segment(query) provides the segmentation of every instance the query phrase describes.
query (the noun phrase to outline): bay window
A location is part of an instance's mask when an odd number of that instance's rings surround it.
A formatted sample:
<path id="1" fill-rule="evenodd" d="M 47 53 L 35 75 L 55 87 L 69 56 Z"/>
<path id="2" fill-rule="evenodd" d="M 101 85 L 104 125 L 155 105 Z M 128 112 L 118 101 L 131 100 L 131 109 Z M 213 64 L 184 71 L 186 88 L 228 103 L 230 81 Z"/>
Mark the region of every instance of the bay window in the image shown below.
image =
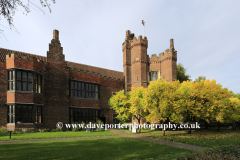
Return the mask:
<path id="1" fill-rule="evenodd" d="M 8 123 L 18 123 L 16 124 L 23 123 L 42 123 L 42 105 L 38 105 L 20 104 L 15 104 L 11 105 L 8 105 Z"/>
<path id="2" fill-rule="evenodd" d="M 24 70 L 14 69 L 10 69 L 12 70 L 8 70 L 8 91 L 20 91 L 38 93 L 42 93 L 42 75 L 33 71 Z M 16 72 L 16 77 L 15 75 Z"/>

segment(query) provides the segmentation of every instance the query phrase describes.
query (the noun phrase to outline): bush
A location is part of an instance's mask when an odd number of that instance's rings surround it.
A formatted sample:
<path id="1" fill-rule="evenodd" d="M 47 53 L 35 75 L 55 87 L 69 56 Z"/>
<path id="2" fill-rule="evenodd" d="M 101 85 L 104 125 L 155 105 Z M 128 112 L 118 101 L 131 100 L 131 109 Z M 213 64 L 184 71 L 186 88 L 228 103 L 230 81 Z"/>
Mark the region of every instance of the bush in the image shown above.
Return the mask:
<path id="1" fill-rule="evenodd" d="M 104 129 L 100 127 L 104 124 L 103 123 L 101 120 L 97 120 L 97 123 L 100 128 L 97 127 L 98 132 L 100 129 L 100 131 L 104 130 Z"/>
<path id="2" fill-rule="evenodd" d="M 56 132 L 60 132 L 63 131 L 62 128 L 56 128 Z"/>
<path id="3" fill-rule="evenodd" d="M 39 132 L 50 132 L 51 131 L 50 128 L 46 128 L 42 129 L 39 129 Z"/>
<path id="4" fill-rule="evenodd" d="M 87 130 L 85 128 L 86 124 L 82 121 L 82 128 L 83 126 L 82 130 Z"/>
<path id="5" fill-rule="evenodd" d="M 56 129 L 52 129 L 51 132 L 56 132 Z"/>
<path id="6" fill-rule="evenodd" d="M 7 133 L 8 132 L 6 128 L 7 127 L 2 126 L 1 128 L 0 126 L 0 133 Z"/>

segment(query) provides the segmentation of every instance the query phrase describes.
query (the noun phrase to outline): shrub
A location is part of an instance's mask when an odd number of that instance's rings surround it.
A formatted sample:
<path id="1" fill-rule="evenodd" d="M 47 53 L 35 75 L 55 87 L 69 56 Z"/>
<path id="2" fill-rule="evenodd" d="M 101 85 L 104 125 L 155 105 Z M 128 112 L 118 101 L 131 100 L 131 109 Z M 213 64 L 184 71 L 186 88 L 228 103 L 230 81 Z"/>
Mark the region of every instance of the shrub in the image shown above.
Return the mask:
<path id="1" fill-rule="evenodd" d="M 6 128 L 7 127 L 2 126 L 1 128 L 0 126 L 0 133 L 7 133 L 8 132 Z"/>
<path id="2" fill-rule="evenodd" d="M 46 128 L 42 129 L 39 129 L 39 132 L 50 132 L 51 131 L 50 128 Z"/>
<path id="3" fill-rule="evenodd" d="M 82 130 L 86 130 L 85 129 L 86 124 L 82 121 Z"/>
<path id="4" fill-rule="evenodd" d="M 60 132 L 63 131 L 62 128 L 56 128 L 56 132 Z"/>
<path id="5" fill-rule="evenodd" d="M 101 120 L 97 120 L 97 123 L 100 128 L 97 128 L 97 130 L 103 131 L 104 129 L 100 127 L 104 124 L 103 123 Z"/>
<path id="6" fill-rule="evenodd" d="M 77 127 L 76 128 L 72 127 L 71 128 L 72 131 L 80 131 L 82 129 L 80 128 L 79 127 L 79 126 L 77 122 L 75 122 L 75 123 Z"/>

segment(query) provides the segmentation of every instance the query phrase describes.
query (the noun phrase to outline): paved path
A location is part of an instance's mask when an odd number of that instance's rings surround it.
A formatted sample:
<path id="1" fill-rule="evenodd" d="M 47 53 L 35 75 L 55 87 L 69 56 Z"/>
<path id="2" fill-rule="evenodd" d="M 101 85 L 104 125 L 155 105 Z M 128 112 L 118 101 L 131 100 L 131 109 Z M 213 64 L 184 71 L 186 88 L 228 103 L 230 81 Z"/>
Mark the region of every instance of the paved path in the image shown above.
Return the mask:
<path id="1" fill-rule="evenodd" d="M 175 147 L 190 150 L 194 151 L 197 150 L 203 150 L 207 148 L 205 147 L 204 147 L 188 144 L 176 142 L 169 141 L 155 138 L 147 137 L 145 136 L 154 135 L 158 135 L 162 133 L 151 133 L 133 134 L 129 133 L 115 129 L 109 129 L 109 131 L 119 135 L 113 136 L 107 136 L 89 137 L 81 137 L 63 138 L 58 138 L 40 139 L 34 139 L 20 140 L 16 140 L 0 141 L 0 144 L 13 143 L 20 143 L 31 142 L 48 141 L 52 141 L 67 140 L 86 139 L 90 139 L 107 138 L 124 137 L 135 138 L 137 139 L 155 143 L 157 143 L 173 147 Z M 177 131 L 173 132 L 164 132 L 167 134 L 172 134 L 185 133 L 185 131 Z"/>

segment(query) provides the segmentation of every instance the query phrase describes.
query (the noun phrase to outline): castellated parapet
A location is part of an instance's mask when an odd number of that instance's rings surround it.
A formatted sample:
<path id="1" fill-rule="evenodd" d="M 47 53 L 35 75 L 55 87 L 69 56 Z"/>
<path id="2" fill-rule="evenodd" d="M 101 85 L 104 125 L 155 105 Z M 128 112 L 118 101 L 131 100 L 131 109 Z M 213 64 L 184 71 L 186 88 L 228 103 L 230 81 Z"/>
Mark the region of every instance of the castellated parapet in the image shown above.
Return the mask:
<path id="1" fill-rule="evenodd" d="M 6 69 L 15 68 L 19 68 L 29 70 L 34 70 L 38 72 L 43 72 L 46 64 L 47 63 L 39 59 L 35 56 L 33 55 L 23 54 L 19 54 L 15 52 L 6 55 Z"/>
<path id="2" fill-rule="evenodd" d="M 156 54 L 152 54 L 152 57 L 148 59 L 150 60 L 147 62 L 152 63 L 159 63 L 164 61 L 168 59 L 173 59 L 171 60 L 177 61 L 177 51 L 173 48 L 175 47 L 170 45 L 170 49 L 167 49 L 163 52 L 159 53 L 158 57 Z M 171 39 L 170 42 L 174 40 L 172 39 Z"/>
<path id="3" fill-rule="evenodd" d="M 35 62 L 42 64 L 47 63 L 45 62 L 42 60 L 41 60 L 38 58 L 34 56 L 27 54 L 19 54 L 15 52 L 14 53 L 8 54 L 6 55 L 6 59 L 12 58 L 16 58 L 23 59 Z"/>

